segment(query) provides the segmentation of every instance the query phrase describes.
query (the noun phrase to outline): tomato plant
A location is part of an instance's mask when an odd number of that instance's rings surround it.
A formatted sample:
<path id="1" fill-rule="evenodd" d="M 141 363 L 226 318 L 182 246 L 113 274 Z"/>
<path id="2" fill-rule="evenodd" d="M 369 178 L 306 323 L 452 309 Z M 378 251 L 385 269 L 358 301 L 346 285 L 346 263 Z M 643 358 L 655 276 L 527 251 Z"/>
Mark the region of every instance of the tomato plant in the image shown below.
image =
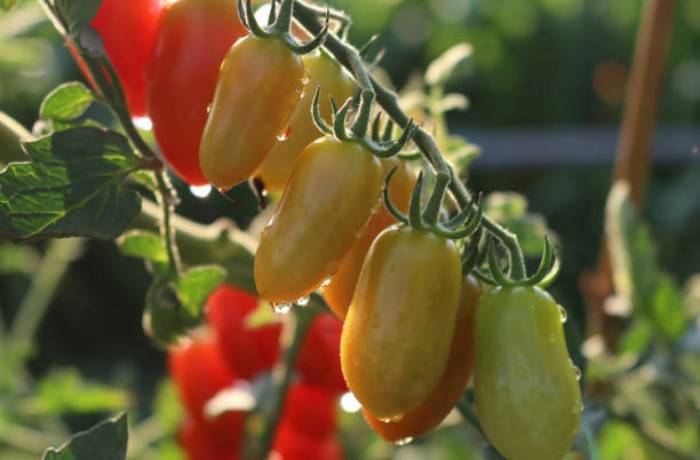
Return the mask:
<path id="1" fill-rule="evenodd" d="M 176 174 L 190 185 L 202 185 L 207 183 L 199 165 L 199 145 L 207 118 L 207 109 L 213 98 L 220 65 L 229 48 L 244 31 L 237 14 L 234 2 L 226 0 L 180 0 L 165 5 L 157 29 L 153 58 L 148 70 L 148 112 L 153 124 L 154 133 L 165 159 Z"/>

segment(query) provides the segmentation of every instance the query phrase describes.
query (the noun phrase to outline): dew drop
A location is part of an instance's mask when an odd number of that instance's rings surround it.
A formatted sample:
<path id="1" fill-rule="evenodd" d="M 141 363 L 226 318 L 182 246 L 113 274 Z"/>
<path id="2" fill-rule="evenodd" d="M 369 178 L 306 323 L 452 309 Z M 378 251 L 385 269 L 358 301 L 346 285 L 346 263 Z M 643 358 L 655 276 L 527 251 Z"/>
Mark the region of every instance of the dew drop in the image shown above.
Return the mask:
<path id="1" fill-rule="evenodd" d="M 289 137 L 291 133 L 291 126 L 287 126 L 282 132 L 277 135 L 277 140 L 281 142 L 285 142 Z"/>
<path id="2" fill-rule="evenodd" d="M 196 197 L 202 199 L 207 198 L 210 194 L 213 188 L 209 185 L 205 185 L 203 186 L 191 186 L 190 189 L 191 194 Z"/>
<path id="3" fill-rule="evenodd" d="M 322 288 L 327 286 L 331 284 L 333 278 L 332 276 L 328 276 L 328 277 L 324 279 L 320 286 Z"/>
<path id="4" fill-rule="evenodd" d="M 293 304 L 289 303 L 273 303 L 272 305 L 273 311 L 277 314 L 279 314 L 283 315 L 288 314 L 291 310 Z"/>
<path id="5" fill-rule="evenodd" d="M 295 304 L 300 306 L 304 306 L 308 305 L 310 298 L 309 296 L 305 296 L 298 299 L 294 302 Z"/>
<path id="6" fill-rule="evenodd" d="M 382 418 L 378 418 L 381 422 L 386 423 L 395 423 L 401 421 L 403 418 L 403 413 L 402 415 L 398 415 L 393 417 Z"/>
<path id="7" fill-rule="evenodd" d="M 413 437 L 406 437 L 395 442 L 395 445 L 399 447 L 404 446 L 405 446 L 411 443 L 414 439 Z"/>
<path id="8" fill-rule="evenodd" d="M 224 194 L 226 194 L 232 189 L 228 188 L 218 188 L 219 193 Z"/>
<path id="9" fill-rule="evenodd" d="M 581 370 L 576 366 L 573 366 L 573 370 L 575 377 L 577 381 L 580 381 L 582 374 Z"/>
<path id="10" fill-rule="evenodd" d="M 567 321 L 568 316 L 566 310 L 560 305 L 558 305 L 559 310 L 561 319 L 561 322 L 564 323 Z"/>

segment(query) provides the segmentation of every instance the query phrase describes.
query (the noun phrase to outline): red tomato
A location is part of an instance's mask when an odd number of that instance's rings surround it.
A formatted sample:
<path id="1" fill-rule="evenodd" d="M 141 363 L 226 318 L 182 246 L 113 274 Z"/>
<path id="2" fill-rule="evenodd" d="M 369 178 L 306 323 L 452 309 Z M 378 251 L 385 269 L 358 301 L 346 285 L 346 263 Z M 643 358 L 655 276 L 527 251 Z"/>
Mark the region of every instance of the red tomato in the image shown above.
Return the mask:
<path id="1" fill-rule="evenodd" d="M 272 455 L 270 457 L 271 460 L 340 460 L 343 458 L 342 449 L 338 441 L 334 436 L 330 436 L 323 439 L 317 439 L 304 434 L 295 430 L 287 425 L 282 424 L 277 434 Z"/>
<path id="2" fill-rule="evenodd" d="M 340 339 L 342 331 L 342 323 L 336 318 L 328 313 L 317 317 L 311 325 L 300 353 L 297 366 L 303 381 L 320 386 L 334 395 L 339 395 L 348 391 L 340 365 Z"/>
<path id="3" fill-rule="evenodd" d="M 332 435 L 336 431 L 337 409 L 337 402 L 336 398 L 320 387 L 302 383 L 292 385 L 289 391 L 282 414 L 281 428 L 283 426 L 313 438 L 323 439 Z"/>
<path id="4" fill-rule="evenodd" d="M 103 0 L 97 14 L 91 24 L 95 28 L 102 38 L 106 52 L 119 76 L 125 91 L 130 113 L 134 116 L 142 116 L 146 114 L 146 69 L 150 61 L 152 53 L 158 19 L 162 8 L 161 0 Z"/>
<path id="5" fill-rule="evenodd" d="M 240 448 L 222 445 L 208 433 L 206 426 L 188 418 L 182 425 L 178 433 L 178 441 L 180 445 L 185 452 L 188 460 L 237 460 L 241 459 Z"/>
<path id="6" fill-rule="evenodd" d="M 181 399 L 189 414 L 196 422 L 204 425 L 209 433 L 222 444 L 231 447 L 240 447 L 244 426 L 244 414 L 230 412 L 222 415 L 213 420 L 207 419 L 204 413 L 204 405 L 221 390 L 232 385 L 236 379 L 233 373 L 229 369 L 221 354 L 217 345 L 210 340 L 188 343 L 171 351 L 169 357 L 169 367 L 170 373 L 176 385 Z"/>
<path id="7" fill-rule="evenodd" d="M 206 311 L 208 320 L 213 329 L 225 360 L 233 371 L 242 378 L 251 380 L 261 373 L 271 369 L 276 361 L 279 354 L 279 337 L 281 330 L 280 324 L 270 325 L 252 329 L 246 326 L 246 318 L 258 307 L 258 298 L 244 291 L 229 285 L 222 285 L 208 299 Z"/>
<path id="8" fill-rule="evenodd" d="M 235 0 L 180 0 L 164 6 L 158 28 L 152 63 L 148 72 L 148 110 L 153 123 L 154 133 L 165 158 L 178 176 L 191 185 L 203 185 L 207 183 L 199 166 L 199 145 L 207 118 L 207 109 L 213 98 L 221 62 L 234 41 L 245 33 L 238 17 Z"/>

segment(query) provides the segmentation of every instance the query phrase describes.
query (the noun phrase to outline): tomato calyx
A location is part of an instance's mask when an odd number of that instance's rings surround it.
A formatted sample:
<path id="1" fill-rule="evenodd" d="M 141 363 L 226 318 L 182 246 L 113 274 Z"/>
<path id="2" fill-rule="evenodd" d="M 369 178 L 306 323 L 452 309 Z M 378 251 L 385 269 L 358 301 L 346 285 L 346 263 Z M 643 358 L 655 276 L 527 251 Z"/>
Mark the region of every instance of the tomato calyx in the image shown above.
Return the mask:
<path id="1" fill-rule="evenodd" d="M 408 214 L 401 212 L 393 202 L 389 193 L 391 180 L 396 170 L 396 167 L 386 176 L 383 199 L 387 209 L 399 222 L 420 231 L 428 231 L 447 239 L 464 239 L 474 234 L 480 227 L 482 215 L 481 199 L 476 206 L 468 205 L 453 217 L 445 222 L 440 222 L 439 218 L 441 206 L 452 178 L 446 173 L 438 172 L 435 179 L 435 186 L 424 209 L 421 202 L 424 184 L 424 174 L 420 173 L 410 202 Z"/>
<path id="2" fill-rule="evenodd" d="M 326 10 L 325 24 L 319 33 L 304 43 L 299 42 L 293 35 L 291 31 L 292 19 L 292 14 L 295 0 L 282 0 L 278 11 L 277 8 L 277 1 L 273 1 L 270 6 L 270 12 L 267 26 L 262 26 L 255 17 L 255 13 L 250 0 L 237 0 L 239 15 L 244 26 L 248 29 L 250 33 L 260 38 L 277 38 L 281 40 L 295 53 L 301 55 L 307 54 L 322 46 L 328 36 L 330 24 L 330 10 Z"/>
<path id="3" fill-rule="evenodd" d="M 538 268 L 533 274 L 522 279 L 520 279 L 509 276 L 499 260 L 497 252 L 497 243 L 493 240 L 488 246 L 487 252 L 488 272 L 481 270 L 475 270 L 475 274 L 484 281 L 492 285 L 508 287 L 527 286 L 533 286 L 545 287 L 552 283 L 558 274 L 560 267 L 560 262 L 557 252 L 548 236 L 545 236 L 543 250 Z"/>
<path id="4" fill-rule="evenodd" d="M 325 134 L 333 137 L 342 142 L 357 142 L 376 157 L 384 159 L 396 156 L 406 145 L 413 136 L 416 129 L 415 123 L 411 119 L 400 137 L 395 141 L 391 140 L 391 129 L 386 130 L 389 134 L 380 138 L 378 136 L 367 137 L 373 104 L 376 97 L 374 92 L 366 89 L 361 91 L 360 100 L 355 121 L 349 133 L 346 125 L 350 111 L 353 105 L 353 98 L 347 99 L 339 109 L 332 98 L 331 100 L 333 116 L 332 126 L 324 119 L 320 112 L 320 87 L 317 87 L 312 103 L 312 117 L 319 130 Z"/>

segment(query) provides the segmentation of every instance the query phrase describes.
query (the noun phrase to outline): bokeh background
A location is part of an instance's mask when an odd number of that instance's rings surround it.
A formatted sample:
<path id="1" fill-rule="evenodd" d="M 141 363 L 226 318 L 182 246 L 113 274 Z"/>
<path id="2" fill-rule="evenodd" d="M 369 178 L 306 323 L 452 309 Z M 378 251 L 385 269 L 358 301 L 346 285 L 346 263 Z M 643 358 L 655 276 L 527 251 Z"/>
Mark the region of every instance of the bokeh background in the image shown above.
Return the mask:
<path id="1" fill-rule="evenodd" d="M 585 335 L 585 314 L 579 283 L 581 274 L 595 265 L 603 227 L 604 204 L 609 190 L 618 130 L 642 0 L 337 0 L 329 2 L 349 12 L 355 20 L 349 39 L 360 45 L 377 32 L 388 51 L 382 63 L 395 87 L 401 88 L 450 46 L 466 41 L 475 48 L 464 77 L 450 84 L 449 91 L 466 94 L 470 102 L 467 110 L 449 114 L 450 129 L 483 147 L 481 155 L 474 163 L 469 184 L 475 191 L 515 191 L 527 197 L 530 211 L 543 217 L 560 238 L 564 261 L 562 273 L 552 290 L 569 311 L 567 331 L 575 361 L 582 365 L 578 350 Z M 131 391 L 131 404 L 137 417 L 147 415 L 159 381 L 165 374 L 164 355 L 150 344 L 141 331 L 142 304 L 150 280 L 140 261 L 122 258 L 112 242 L 92 242 L 71 266 L 42 326 L 30 369 L 38 377 L 57 367 L 76 368 L 86 378 L 115 384 Z M 645 215 L 658 246 L 660 265 L 680 282 L 700 269 L 700 65 L 700 0 L 678 0 L 660 111 L 660 130 L 655 143 L 653 169 Z M 0 16 L 0 108 L 31 129 L 43 96 L 61 82 L 82 78 L 63 43 L 35 1 L 21 1 L 16 9 Z M 45 244 L 10 252 L 0 248 L 0 308 L 6 320 L 11 320 L 29 284 L 31 273 Z M 246 227 L 255 213 L 255 202 L 245 187 L 235 192 L 233 203 L 214 194 L 202 202 L 181 185 L 181 214 L 206 223 L 224 214 Z M 415 447 L 400 449 L 397 458 L 466 458 L 468 439 L 448 430 L 437 434 L 424 454 L 416 454 Z M 100 418 L 81 415 L 67 421 L 79 429 Z M 649 458 L 641 455 L 604 458 Z"/>

